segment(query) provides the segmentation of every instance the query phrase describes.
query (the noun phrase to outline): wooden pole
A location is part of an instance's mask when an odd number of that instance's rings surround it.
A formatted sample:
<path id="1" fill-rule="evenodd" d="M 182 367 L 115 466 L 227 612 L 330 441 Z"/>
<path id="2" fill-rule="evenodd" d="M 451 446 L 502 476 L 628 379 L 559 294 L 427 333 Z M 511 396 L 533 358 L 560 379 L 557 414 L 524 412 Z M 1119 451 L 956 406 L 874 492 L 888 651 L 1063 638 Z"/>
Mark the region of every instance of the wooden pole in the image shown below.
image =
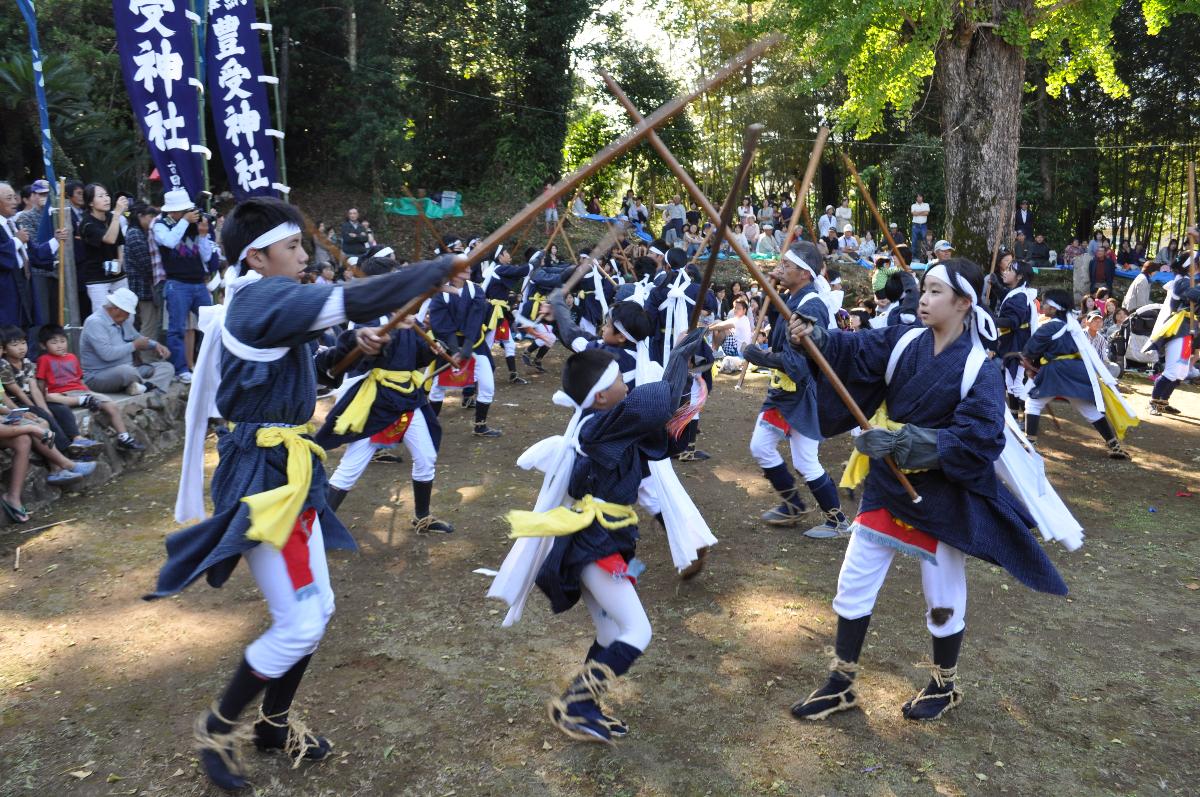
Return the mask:
<path id="1" fill-rule="evenodd" d="M 802 344 L 810 361 L 818 367 L 862 429 L 871 429 L 869 421 L 832 368 L 811 339 L 805 336 Z M 662 141 L 658 134 L 650 134 L 648 139 L 652 146 L 675 176 L 681 181 L 696 202 L 710 218 L 719 218 L 719 212 Z M 758 281 L 785 323 L 791 319 L 792 312 L 754 262 L 747 251 L 737 239 L 731 236 L 730 244 L 754 278 Z M 641 118 L 636 108 L 611 76 L 602 72 L 609 89 L 635 121 Z M 914 503 L 922 500 L 892 457 L 888 456 L 885 461 Z"/>
<path id="2" fill-rule="evenodd" d="M 815 244 L 818 239 L 817 230 L 812 219 L 806 203 L 800 208 L 803 214 L 803 218 L 810 235 L 811 241 Z"/>
<path id="3" fill-rule="evenodd" d="M 1187 208 L 1188 228 L 1185 232 L 1189 242 L 1189 275 L 1190 287 L 1194 288 L 1196 284 L 1197 260 L 1197 254 L 1196 249 L 1197 241 L 1191 230 L 1197 226 L 1196 188 L 1195 177 L 1195 162 L 1188 162 Z M 1195 325 L 1195 303 L 1192 302 L 1189 309 L 1193 317 L 1193 330 Z"/>
<path id="4" fill-rule="evenodd" d="M 456 273 L 465 273 L 517 230 L 528 224 L 547 203 L 559 199 L 598 170 L 630 150 L 662 124 L 685 109 L 696 97 L 720 85 L 770 48 L 785 40 L 782 35 L 774 33 L 764 37 L 743 50 L 709 78 L 690 90 L 668 102 L 624 135 L 607 146 L 581 167 L 561 180 L 546 193 L 541 194 L 486 238 L 469 254 L 457 262 Z M 405 317 L 416 311 L 427 298 L 440 289 L 432 288 L 397 310 L 383 330 L 389 333 Z M 344 372 L 362 355 L 356 348 L 334 367 L 334 373 Z"/>
<path id="5" fill-rule="evenodd" d="M 907 271 L 911 270 L 908 264 L 900 252 L 871 195 L 869 190 L 862 180 L 853 162 L 843 149 L 840 153 L 844 163 L 852 174 L 861 195 L 867 203 L 876 221 L 883 233 L 893 253 L 894 258 L 899 264 L 901 268 Z"/>
<path id="6" fill-rule="evenodd" d="M 60 242 L 58 254 L 58 325 L 65 328 L 66 324 L 67 310 L 65 301 L 66 293 L 66 250 L 73 242 L 73 238 L 69 235 L 66 240 Z M 58 181 L 58 223 L 52 226 L 56 229 L 68 227 L 65 193 L 65 178 L 60 177 Z"/>
<path id="7" fill-rule="evenodd" d="M 748 126 L 744 138 L 742 159 L 730 190 L 720 211 L 719 220 L 709 244 L 709 254 L 699 287 L 689 324 L 688 331 L 696 329 L 703 311 L 724 234 L 730 225 L 742 187 L 746 185 L 756 149 L 765 125 L 755 123 Z"/>
<path id="8" fill-rule="evenodd" d="M 814 244 L 816 243 L 816 236 L 807 209 L 807 196 L 814 178 L 827 140 L 830 134 L 830 129 L 823 125 L 819 131 L 803 177 L 796 189 L 797 195 L 784 244 L 784 252 L 790 243 L 797 222 L 799 210 L 803 208 L 807 225 Z"/>

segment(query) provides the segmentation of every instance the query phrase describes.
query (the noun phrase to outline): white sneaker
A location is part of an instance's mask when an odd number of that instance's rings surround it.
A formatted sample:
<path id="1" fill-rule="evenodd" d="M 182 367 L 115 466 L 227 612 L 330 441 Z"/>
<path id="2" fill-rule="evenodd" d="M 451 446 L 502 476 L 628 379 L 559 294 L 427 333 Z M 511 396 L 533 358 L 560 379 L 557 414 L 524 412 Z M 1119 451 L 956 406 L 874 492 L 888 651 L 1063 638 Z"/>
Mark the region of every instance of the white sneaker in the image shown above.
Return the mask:
<path id="1" fill-rule="evenodd" d="M 190 384 L 192 381 L 192 373 L 188 370 L 178 374 L 178 379 L 181 383 L 186 384 Z"/>
<path id="2" fill-rule="evenodd" d="M 139 395 L 147 391 L 145 385 L 139 382 L 133 382 L 126 389 L 127 394 L 134 396 Z"/>

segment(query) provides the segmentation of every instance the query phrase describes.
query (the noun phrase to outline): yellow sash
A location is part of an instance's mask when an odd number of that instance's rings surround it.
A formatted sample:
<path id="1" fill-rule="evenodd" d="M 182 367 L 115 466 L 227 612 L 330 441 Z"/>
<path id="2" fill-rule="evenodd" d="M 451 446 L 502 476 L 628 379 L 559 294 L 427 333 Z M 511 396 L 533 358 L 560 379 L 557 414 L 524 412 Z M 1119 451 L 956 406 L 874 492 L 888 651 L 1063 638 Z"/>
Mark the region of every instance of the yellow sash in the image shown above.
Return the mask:
<path id="1" fill-rule="evenodd" d="M 512 510 L 505 516 L 511 527 L 510 538 L 531 537 L 553 537 L 569 535 L 587 528 L 594 522 L 598 522 L 603 528 L 613 530 L 636 524 L 638 519 L 636 511 L 632 506 L 612 503 L 595 498 L 589 494 L 577 501 L 573 507 L 559 507 L 543 512 Z"/>
<path id="2" fill-rule="evenodd" d="M 1040 364 L 1044 366 L 1053 361 L 1081 359 L 1081 354 L 1077 352 L 1076 353 L 1058 356 L 1048 359 L 1044 357 L 1040 359 Z"/>
<path id="3" fill-rule="evenodd" d="M 380 385 L 408 395 L 422 386 L 425 380 L 425 372 L 416 370 L 412 371 L 390 370 L 375 368 L 370 371 L 362 381 L 355 396 L 339 417 L 333 430 L 337 434 L 355 433 L 363 430 Z"/>
<path id="4" fill-rule="evenodd" d="M 1190 311 L 1186 309 L 1181 309 L 1168 318 L 1167 322 L 1164 325 L 1151 339 L 1156 341 L 1173 337 L 1177 334 L 1185 321 L 1194 317 Z"/>
<path id="5" fill-rule="evenodd" d="M 504 312 L 509 309 L 509 305 L 507 301 L 499 299 L 489 299 L 488 301 L 493 307 L 492 315 L 484 328 L 485 332 L 495 330 L 504 316 Z"/>
<path id="6" fill-rule="evenodd" d="M 260 427 L 256 433 L 256 444 L 264 449 L 284 445 L 287 451 L 286 467 L 288 480 L 284 486 L 241 498 L 249 506 L 251 526 L 246 535 L 248 539 L 268 543 L 281 550 L 289 538 L 306 499 L 312 482 L 312 454 L 316 454 L 324 462 L 327 453 L 314 442 L 301 436 L 313 432 L 312 423 L 293 427 Z"/>
<path id="7" fill-rule="evenodd" d="M 853 447 L 846 468 L 839 482 L 839 487 L 850 489 L 856 488 L 865 480 L 870 468 L 871 458 Z M 871 427 L 886 429 L 890 431 L 898 431 L 906 425 L 895 421 L 888 417 L 886 403 L 883 403 L 869 421 Z M 901 469 L 905 473 L 917 473 L 929 469 Z"/>
<path id="8" fill-rule="evenodd" d="M 1128 429 L 1139 424 L 1140 419 L 1129 414 L 1125 405 L 1109 385 L 1100 380 L 1100 388 L 1105 409 L 1105 415 L 1118 439 L 1123 440 Z"/>
<path id="9" fill-rule="evenodd" d="M 772 369 L 771 376 L 770 387 L 774 389 L 780 389 L 786 392 L 796 392 L 797 388 L 796 384 L 783 370 L 777 369 Z"/>

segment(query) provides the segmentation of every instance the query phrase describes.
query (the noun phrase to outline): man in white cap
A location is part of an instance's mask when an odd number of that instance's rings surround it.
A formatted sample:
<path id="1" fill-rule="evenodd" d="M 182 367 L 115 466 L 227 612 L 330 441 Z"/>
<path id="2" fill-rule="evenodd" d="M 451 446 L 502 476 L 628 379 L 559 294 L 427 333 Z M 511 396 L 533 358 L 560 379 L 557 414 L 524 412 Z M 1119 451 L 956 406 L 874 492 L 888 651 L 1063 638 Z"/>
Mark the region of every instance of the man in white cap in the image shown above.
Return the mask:
<path id="1" fill-rule="evenodd" d="M 148 364 L 135 363 L 134 352 L 154 349 L 164 359 L 170 354 L 165 347 L 141 335 L 135 330 L 132 319 L 136 312 L 138 300 L 136 294 L 127 288 L 120 288 L 106 296 L 103 306 L 94 311 L 84 322 L 80 340 L 80 360 L 85 384 L 92 390 L 105 393 L 126 392 L 134 396 L 146 391 L 145 381 L 161 390 L 165 390 L 174 376 L 174 367 L 164 360 Z"/>
<path id="2" fill-rule="evenodd" d="M 770 223 L 765 223 L 762 227 L 762 231 L 756 242 L 755 249 L 755 254 L 777 256 L 779 252 L 779 247 L 776 239 L 774 235 L 774 226 Z"/>
<path id="3" fill-rule="evenodd" d="M 215 244 L 209 236 L 209 221 L 199 212 L 186 190 L 178 189 L 166 192 L 161 214 L 152 225 L 153 236 L 160 253 L 165 274 L 164 297 L 168 325 L 167 346 L 173 369 L 183 383 L 190 383 L 191 377 L 186 350 L 185 335 L 191 313 L 198 313 L 200 307 L 212 305 L 212 301 L 207 284 Z"/>
<path id="4" fill-rule="evenodd" d="M 941 262 L 949 260 L 954 256 L 954 249 L 950 242 L 944 239 L 936 242 L 933 247 L 934 256 L 937 262 Z"/>
<path id="5" fill-rule="evenodd" d="M 834 205 L 826 205 L 824 214 L 818 218 L 818 230 L 821 238 L 827 237 L 828 231 L 832 228 L 836 230 L 837 218 L 834 213 Z"/>
<path id="6" fill-rule="evenodd" d="M 853 260 L 857 260 L 858 256 L 858 241 L 853 234 L 853 225 L 848 223 L 843 226 L 842 230 L 843 234 L 838 241 L 838 251 L 839 255 L 844 255 Z"/>

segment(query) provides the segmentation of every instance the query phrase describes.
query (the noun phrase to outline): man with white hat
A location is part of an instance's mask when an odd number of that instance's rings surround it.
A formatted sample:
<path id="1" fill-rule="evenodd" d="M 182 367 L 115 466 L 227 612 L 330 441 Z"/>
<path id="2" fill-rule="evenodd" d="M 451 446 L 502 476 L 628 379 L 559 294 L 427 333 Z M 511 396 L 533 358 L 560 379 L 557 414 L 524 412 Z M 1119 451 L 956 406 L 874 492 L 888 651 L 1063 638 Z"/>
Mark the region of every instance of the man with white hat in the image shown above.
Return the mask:
<path id="1" fill-rule="evenodd" d="M 941 262 L 949 260 L 954 257 L 954 249 L 950 242 L 943 239 L 936 242 L 933 249 L 934 255 L 937 262 Z"/>
<path id="2" fill-rule="evenodd" d="M 186 350 L 185 335 L 190 315 L 199 312 L 199 308 L 212 305 L 212 300 L 207 285 L 209 270 L 215 247 L 209 235 L 209 222 L 198 210 L 185 189 L 166 191 L 160 215 L 152 225 L 153 236 L 159 250 L 165 275 L 164 298 L 168 325 L 167 346 L 172 364 L 182 383 L 190 383 L 191 377 Z"/>
<path id="3" fill-rule="evenodd" d="M 838 253 L 854 260 L 858 259 L 858 241 L 853 234 L 853 225 L 848 223 L 843 226 L 842 230 L 843 234 L 838 241 Z"/>
<path id="4" fill-rule="evenodd" d="M 166 347 L 138 334 L 132 322 L 138 303 L 137 295 L 127 288 L 120 288 L 106 296 L 104 303 L 85 320 L 80 339 L 80 360 L 85 383 L 92 390 L 105 393 L 126 392 L 134 396 L 146 391 L 145 381 L 161 390 L 165 390 L 174 376 L 175 371 L 172 365 L 164 360 L 148 364 L 139 364 L 134 361 L 134 351 L 155 350 L 163 359 L 170 355 Z"/>

